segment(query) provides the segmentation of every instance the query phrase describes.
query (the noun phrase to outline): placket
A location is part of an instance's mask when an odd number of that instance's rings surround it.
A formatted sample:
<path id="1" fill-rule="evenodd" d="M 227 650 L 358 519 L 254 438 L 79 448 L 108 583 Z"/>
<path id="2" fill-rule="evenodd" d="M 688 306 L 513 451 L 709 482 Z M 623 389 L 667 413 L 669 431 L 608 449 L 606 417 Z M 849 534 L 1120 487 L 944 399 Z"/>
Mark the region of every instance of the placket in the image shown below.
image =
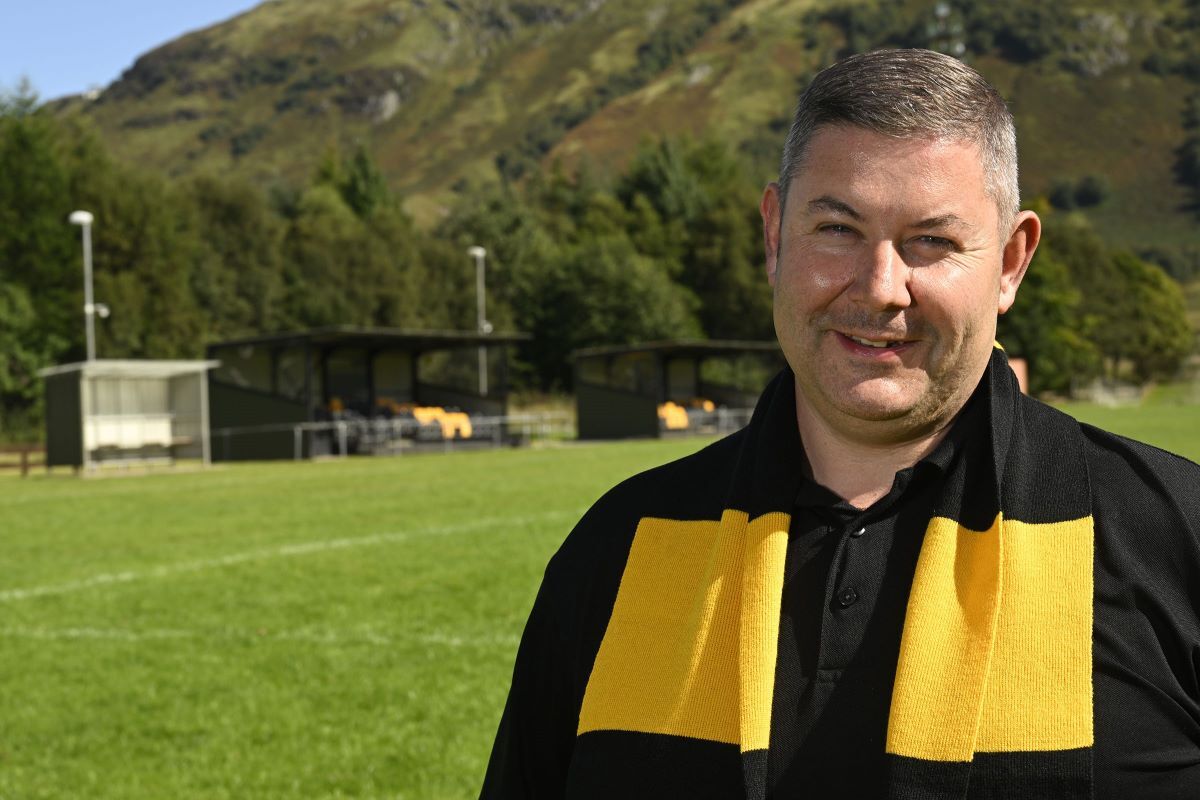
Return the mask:
<path id="1" fill-rule="evenodd" d="M 853 660 L 861 646 L 876 605 L 883 579 L 894 520 L 891 516 L 872 521 L 865 513 L 855 517 L 838 531 L 838 541 L 826 583 L 818 655 L 818 681 L 836 681 Z"/>

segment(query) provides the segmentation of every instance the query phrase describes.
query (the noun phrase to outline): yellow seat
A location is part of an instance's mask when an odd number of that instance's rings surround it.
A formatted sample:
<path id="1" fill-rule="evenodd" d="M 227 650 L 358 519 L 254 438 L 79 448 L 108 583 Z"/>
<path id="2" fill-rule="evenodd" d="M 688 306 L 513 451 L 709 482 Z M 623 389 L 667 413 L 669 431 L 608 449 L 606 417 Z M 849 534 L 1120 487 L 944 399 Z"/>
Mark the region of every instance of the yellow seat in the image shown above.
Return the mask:
<path id="1" fill-rule="evenodd" d="M 673 402 L 669 401 L 658 406 L 658 418 L 663 421 L 664 427 L 668 430 L 683 430 L 688 428 L 688 419 L 686 409 Z"/>
<path id="2" fill-rule="evenodd" d="M 417 406 L 412 409 L 413 417 L 423 425 L 433 423 L 439 424 L 443 438 L 469 438 L 472 434 L 472 428 L 470 420 L 467 414 L 463 412 L 447 412 L 443 407 L 425 407 Z"/>
<path id="3" fill-rule="evenodd" d="M 454 438 L 456 434 L 461 438 L 469 438 L 472 434 L 472 428 L 470 420 L 467 414 L 463 412 L 445 412 L 441 420 L 443 435 L 447 438 Z"/>

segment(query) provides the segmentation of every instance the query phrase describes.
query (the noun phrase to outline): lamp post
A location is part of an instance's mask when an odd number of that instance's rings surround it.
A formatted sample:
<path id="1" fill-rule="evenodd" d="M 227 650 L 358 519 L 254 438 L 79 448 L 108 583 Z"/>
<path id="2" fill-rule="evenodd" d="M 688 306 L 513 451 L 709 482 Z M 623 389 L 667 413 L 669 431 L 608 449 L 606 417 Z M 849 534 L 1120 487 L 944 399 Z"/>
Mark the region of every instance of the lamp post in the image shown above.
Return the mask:
<path id="1" fill-rule="evenodd" d="M 474 258 L 476 266 L 477 320 L 477 332 L 482 335 L 490 334 L 492 330 L 492 324 L 486 320 L 485 291 L 485 265 L 486 249 L 480 246 L 473 246 L 467 249 L 467 254 Z M 479 392 L 481 396 L 487 396 L 488 391 L 487 372 L 487 348 L 482 345 L 478 348 L 479 370 Z"/>
<path id="2" fill-rule="evenodd" d="M 69 215 L 69 223 L 81 226 L 82 230 L 83 263 L 84 267 L 84 308 L 86 331 L 86 358 L 89 362 L 95 360 L 95 347 L 94 314 L 99 313 L 105 318 L 108 314 L 107 307 L 98 308 L 93 299 L 91 235 L 91 226 L 94 220 L 93 214 L 84 210 L 76 210 Z"/>

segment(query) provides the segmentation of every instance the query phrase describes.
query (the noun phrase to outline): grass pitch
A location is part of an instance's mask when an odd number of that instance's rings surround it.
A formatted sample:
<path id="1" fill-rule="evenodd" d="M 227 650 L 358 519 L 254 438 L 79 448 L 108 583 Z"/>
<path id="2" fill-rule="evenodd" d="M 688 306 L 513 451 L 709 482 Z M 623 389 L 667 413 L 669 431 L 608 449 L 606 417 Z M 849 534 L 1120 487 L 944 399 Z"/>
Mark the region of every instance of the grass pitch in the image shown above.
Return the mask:
<path id="1" fill-rule="evenodd" d="M 1086 404 L 1064 404 L 1059 408 L 1082 421 L 1128 437 L 1152 444 L 1200 463 L 1200 406 L 1191 402 L 1180 402 L 1177 394 L 1164 392 L 1157 396 L 1153 396 L 1143 406 L 1103 407 Z M 1193 395 L 1195 391 L 1189 390 L 1188 397 Z"/>
<path id="2" fill-rule="evenodd" d="M 504 698 L 516 643 L 546 560 L 586 506 L 620 478 L 696 449 L 703 441 L 696 439 L 316 463 L 236 465 L 198 473 L 90 480 L 0 477 L 3 554 L 0 571 L 0 798 L 270 798 L 277 797 L 460 798 L 476 794 Z"/>
<path id="3" fill-rule="evenodd" d="M 610 486 L 630 474 L 695 450 L 708 440 L 677 440 L 309 463 L 237 465 L 196 473 L 90 480 L 2 475 L 0 481 L 0 798 L 467 798 L 476 795 L 507 687 L 516 643 L 546 560 L 583 510 Z M 1069 408 L 1080 416 L 1200 459 L 1200 407 L 1164 406 L 1147 411 Z"/>

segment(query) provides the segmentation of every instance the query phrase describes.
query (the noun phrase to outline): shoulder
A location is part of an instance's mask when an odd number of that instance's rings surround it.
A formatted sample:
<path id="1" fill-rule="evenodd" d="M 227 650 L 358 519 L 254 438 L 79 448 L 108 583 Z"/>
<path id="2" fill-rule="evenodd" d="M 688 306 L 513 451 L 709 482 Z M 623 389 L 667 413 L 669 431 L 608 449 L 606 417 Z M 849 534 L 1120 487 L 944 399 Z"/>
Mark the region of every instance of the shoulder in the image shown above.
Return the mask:
<path id="1" fill-rule="evenodd" d="M 1027 419 L 1034 422 L 1032 428 L 1045 438 L 1040 442 L 1043 447 L 1059 446 L 1061 433 L 1056 436 L 1049 431 L 1077 430 L 1082 437 L 1083 455 L 1088 468 L 1093 495 L 1102 498 L 1122 499 L 1137 498 L 1148 499 L 1161 498 L 1179 506 L 1181 512 L 1188 513 L 1195 524 L 1200 522 L 1200 465 L 1166 450 L 1081 422 L 1059 410 L 1031 398 L 1025 397 L 1023 411 Z"/>
<path id="2" fill-rule="evenodd" d="M 735 467 L 741 443 L 747 431 L 743 430 L 712 443 L 692 454 L 635 475 L 619 484 L 602 497 L 592 510 L 598 513 L 636 509 L 640 515 L 683 519 L 711 519 L 720 517 Z"/>
<path id="3" fill-rule="evenodd" d="M 627 539 L 631 539 L 638 522 L 646 516 L 676 519 L 718 519 L 721 515 L 744 431 L 739 431 L 707 446 L 695 453 L 637 474 L 621 482 L 607 492 L 584 514 L 555 557 L 559 560 L 579 557 L 578 551 L 594 554 L 594 550 L 618 547 Z"/>
<path id="4" fill-rule="evenodd" d="M 1132 592 L 1170 599 L 1166 607 L 1194 609 L 1190 587 L 1200 580 L 1200 465 L 1162 449 L 1079 422 L 1090 485 L 1096 545 L 1098 591 L 1122 597 Z M 1195 620 L 1195 611 L 1190 611 L 1187 618 Z"/>
<path id="5" fill-rule="evenodd" d="M 1092 425 L 1078 423 L 1085 440 L 1084 450 L 1095 497 L 1111 500 L 1144 503 L 1151 507 L 1167 507 L 1194 531 L 1200 529 L 1200 465 L 1163 449 L 1103 430 Z"/>
<path id="6" fill-rule="evenodd" d="M 546 571 L 545 583 L 559 586 L 571 594 L 590 593 L 587 587 L 593 587 L 600 595 L 614 594 L 639 523 L 645 517 L 680 519 L 720 519 L 744 430 L 740 431 L 707 446 L 695 453 L 630 477 L 606 492 L 581 518 L 551 559 Z"/>
<path id="7" fill-rule="evenodd" d="M 1025 438 L 1024 447 L 1042 455 L 1032 460 L 1036 474 L 1029 489 L 1036 498 L 1046 494 L 1043 483 L 1060 485 L 1069 473 L 1061 469 L 1061 458 L 1068 452 L 1079 451 L 1085 464 L 1092 513 L 1102 547 L 1116 548 L 1129 556 L 1148 559 L 1186 557 L 1200 566 L 1200 465 L 1162 449 L 1097 428 L 1033 399 L 1023 397 L 1021 412 L 1026 425 L 1016 434 Z"/>
<path id="8" fill-rule="evenodd" d="M 711 445 L 694 454 L 631 477 L 609 490 L 585 513 L 548 562 L 533 613 L 546 625 L 542 630 L 567 654 L 579 700 L 611 614 L 640 519 L 649 516 L 667 516 L 691 509 L 695 514 L 706 514 L 723 504 L 741 433 L 735 434 Z"/>

